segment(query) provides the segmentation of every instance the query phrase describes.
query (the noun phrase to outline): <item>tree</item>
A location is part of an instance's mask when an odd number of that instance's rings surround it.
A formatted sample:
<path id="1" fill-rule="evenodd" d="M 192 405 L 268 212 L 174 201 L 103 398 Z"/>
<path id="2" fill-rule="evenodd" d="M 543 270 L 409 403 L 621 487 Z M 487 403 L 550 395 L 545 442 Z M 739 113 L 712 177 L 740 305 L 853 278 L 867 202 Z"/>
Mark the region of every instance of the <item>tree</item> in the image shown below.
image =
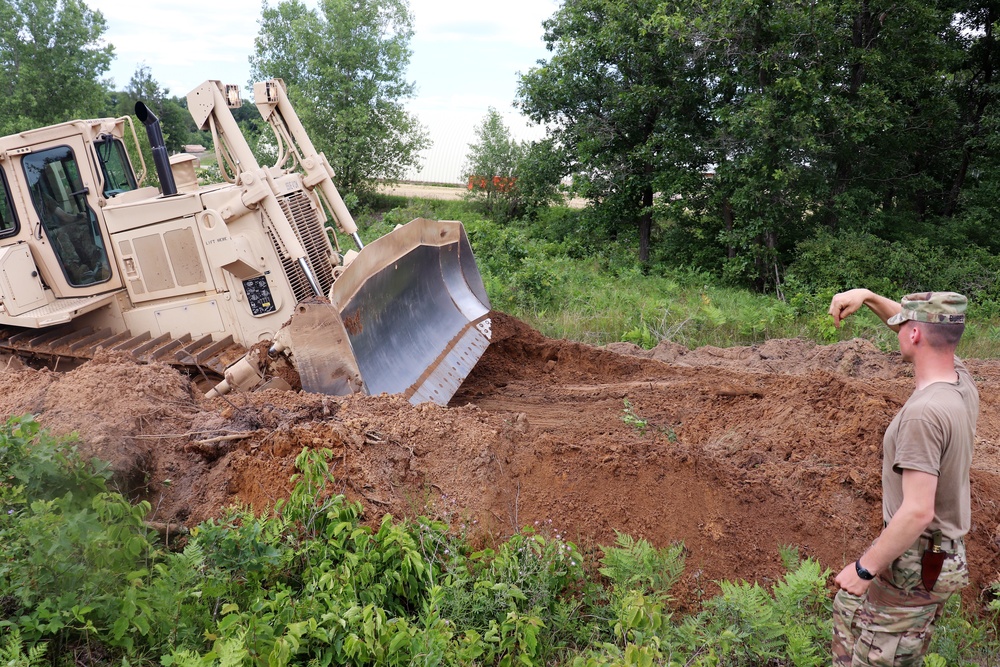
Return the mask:
<path id="1" fill-rule="evenodd" d="M 406 0 L 321 0 L 313 10 L 299 0 L 285 0 L 274 6 L 264 5 L 254 52 L 250 59 L 253 79 L 280 77 L 288 84 L 289 96 L 318 150 L 323 150 L 336 173 L 339 185 L 350 192 L 370 187 L 373 179 L 398 179 L 407 168 L 418 165 L 419 153 L 430 145 L 425 130 L 405 108 L 403 102 L 414 95 L 415 85 L 404 78 L 410 56 L 409 43 L 413 33 L 412 20 Z"/>
<path id="2" fill-rule="evenodd" d="M 514 139 L 499 112 L 490 106 L 481 124 L 475 127 L 476 142 L 470 144 L 462 177 L 469 185 L 471 197 L 481 202 L 489 215 L 501 221 L 515 218 L 561 199 L 558 189 L 561 174 L 559 156 L 549 141 L 532 143 Z"/>
<path id="3" fill-rule="evenodd" d="M 1000 10 L 992 0 L 813 0 L 568 0 L 544 25 L 551 58 L 521 78 L 518 103 L 537 121 L 551 125 L 550 138 L 568 154 L 576 185 L 606 220 L 638 223 L 640 258 L 647 260 L 653 231 L 669 242 L 659 256 L 717 271 L 735 280 L 778 291 L 798 245 L 818 234 L 874 234 L 889 241 L 916 236 L 960 250 L 971 240 L 1000 248 L 984 225 L 999 212 L 1000 180 L 993 176 L 1000 164 L 998 88 L 993 74 L 1000 50 L 993 34 Z"/>
<path id="4" fill-rule="evenodd" d="M 759 287 L 780 287 L 783 270 L 799 243 L 817 232 L 877 233 L 888 239 L 925 233 L 956 240 L 948 220 L 960 212 L 961 193 L 969 184 L 970 165 L 988 156 L 982 134 L 996 103 L 997 90 L 991 82 L 996 50 L 991 33 L 996 11 L 948 2 L 856 0 L 749 2 L 742 0 L 683 0 L 662 4 L 656 21 L 669 41 L 690 47 L 691 58 L 702 64 L 710 131 L 698 140 L 703 163 L 715 165 L 714 178 L 685 193 L 686 214 L 674 211 L 695 236 L 720 243 L 726 270 L 732 277 L 751 280 Z"/>
<path id="5" fill-rule="evenodd" d="M 109 69 L 113 54 L 113 45 L 102 43 L 106 25 L 102 13 L 90 9 L 81 0 L 0 0 L 0 71 L 4 72 L 0 84 L 0 136 L 78 118 L 94 117 L 99 114 L 104 104 L 105 86 L 100 78 Z"/>
<path id="6" fill-rule="evenodd" d="M 704 94 L 696 63 L 688 57 L 683 44 L 666 41 L 661 28 L 651 19 L 662 3 L 658 0 L 569 0 L 544 24 L 547 47 L 554 55 L 523 75 L 519 83 L 517 104 L 536 122 L 548 125 L 553 144 L 563 151 L 577 191 L 600 207 L 615 227 L 630 226 L 638 230 L 640 260 L 649 260 L 655 191 L 673 193 L 679 182 L 703 169 L 689 139 L 703 130 L 699 95 Z"/>
<path id="7" fill-rule="evenodd" d="M 168 150 L 175 153 L 183 150 L 183 145 L 190 142 L 195 135 L 201 140 L 193 121 L 186 108 L 186 100 L 176 97 L 171 97 L 169 89 L 163 88 L 153 76 L 149 66 L 142 62 L 136 68 L 124 90 L 113 93 L 110 102 L 110 113 L 118 115 L 134 115 L 135 102 L 142 101 L 159 118 L 165 143 Z"/>

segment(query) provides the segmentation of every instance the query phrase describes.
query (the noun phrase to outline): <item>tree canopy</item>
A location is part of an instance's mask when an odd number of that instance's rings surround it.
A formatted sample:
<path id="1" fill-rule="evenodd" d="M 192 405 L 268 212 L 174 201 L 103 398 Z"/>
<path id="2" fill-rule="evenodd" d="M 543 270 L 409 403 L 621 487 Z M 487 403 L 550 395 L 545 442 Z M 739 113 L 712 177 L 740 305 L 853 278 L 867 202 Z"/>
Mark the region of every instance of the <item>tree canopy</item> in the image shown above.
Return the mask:
<path id="1" fill-rule="evenodd" d="M 373 179 L 396 179 L 417 162 L 419 153 L 429 145 L 426 132 L 403 102 L 414 95 L 415 85 L 404 78 L 410 55 L 409 42 L 413 34 L 412 19 L 406 0 L 321 0 L 315 10 L 298 0 L 286 0 L 274 5 L 264 5 L 254 52 L 250 59 L 253 80 L 280 77 L 288 84 L 289 96 L 318 149 L 324 152 L 337 174 L 337 183 L 348 191 L 357 190 Z"/>
<path id="2" fill-rule="evenodd" d="M 941 245 L 979 244 L 1000 251 L 984 223 L 997 212 L 997 89 L 992 76 L 998 52 L 993 32 L 999 6 L 990 2 L 846 0 L 768 0 L 567 0 L 545 24 L 545 38 L 552 55 L 521 78 L 517 102 L 534 120 L 549 124 L 551 138 L 566 152 L 579 191 L 628 228 L 638 228 L 640 258 L 655 254 L 767 287 L 780 287 L 799 244 L 814 237 L 874 234 L 889 241 L 913 234 Z"/>
<path id="3" fill-rule="evenodd" d="M 102 40 L 107 26 L 102 14 L 87 7 L 82 0 L 0 0 L 0 71 L 4 72 L 0 84 L 0 136 L 82 117 L 93 117 L 100 113 L 105 103 L 105 85 L 101 78 L 108 70 L 113 56 L 113 47 Z"/>
<path id="4" fill-rule="evenodd" d="M 196 143 L 207 140 L 196 128 L 192 119 L 186 108 L 186 99 L 170 95 L 169 89 L 163 88 L 153 76 L 151 68 L 143 63 L 138 65 L 123 90 L 110 93 L 108 113 L 115 115 L 133 114 L 136 101 L 143 101 L 159 118 L 165 143 L 169 151 L 180 152 L 186 143 Z"/>

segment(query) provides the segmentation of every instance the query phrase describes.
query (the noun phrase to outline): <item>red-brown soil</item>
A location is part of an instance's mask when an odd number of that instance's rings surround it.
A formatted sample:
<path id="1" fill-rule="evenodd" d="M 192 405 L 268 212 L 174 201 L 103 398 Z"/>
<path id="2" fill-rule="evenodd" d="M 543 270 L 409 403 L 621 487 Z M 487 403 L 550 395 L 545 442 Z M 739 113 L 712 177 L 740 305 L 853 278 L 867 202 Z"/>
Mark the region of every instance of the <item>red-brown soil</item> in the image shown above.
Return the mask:
<path id="1" fill-rule="evenodd" d="M 773 340 L 753 347 L 693 349 L 665 343 L 649 352 L 625 343 L 601 348 L 546 338 L 516 319 L 495 312 L 492 344 L 448 408 L 411 405 L 397 397 L 336 397 L 269 391 L 206 400 L 186 377 L 163 365 L 141 365 L 108 353 L 68 373 L 10 369 L 0 377 L 0 409 L 5 414 L 36 413 L 44 426 L 56 433 L 79 432 L 81 451 L 113 462 L 124 491 L 152 502 L 154 520 L 194 524 L 237 502 L 263 509 L 288 493 L 294 459 L 303 447 L 329 447 L 338 491 L 363 503 L 368 521 L 430 513 L 462 523 L 481 540 L 501 538 L 534 523 L 588 547 L 614 543 L 616 531 L 647 539 L 659 547 L 681 540 L 689 551 L 685 578 L 674 593 L 686 604 L 714 591 L 711 581 L 741 579 L 770 583 L 783 574 L 778 547 L 791 544 L 835 571 L 856 558 L 880 529 L 880 436 L 913 387 L 909 366 L 860 339 L 823 347 L 802 340 Z M 1000 360 L 969 360 L 982 397 L 972 480 L 973 528 L 968 540 L 974 584 L 965 595 L 970 604 L 1000 575 Z M 627 400 L 635 419 L 624 421 Z"/>

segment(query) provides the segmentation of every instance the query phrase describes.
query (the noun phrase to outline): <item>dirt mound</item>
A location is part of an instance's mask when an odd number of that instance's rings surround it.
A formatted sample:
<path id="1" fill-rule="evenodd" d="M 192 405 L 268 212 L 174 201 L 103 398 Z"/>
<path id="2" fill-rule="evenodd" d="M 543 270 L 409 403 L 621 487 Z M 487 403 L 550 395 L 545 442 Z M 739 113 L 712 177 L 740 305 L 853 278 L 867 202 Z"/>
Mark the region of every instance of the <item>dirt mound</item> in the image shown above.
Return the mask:
<path id="1" fill-rule="evenodd" d="M 707 346 L 691 350 L 681 345 L 667 341 L 662 342 L 650 351 L 630 343 L 611 343 L 605 348 L 618 353 L 647 358 L 684 367 L 700 367 L 709 366 L 758 373 L 803 374 L 817 370 L 825 370 L 860 379 L 888 379 L 913 376 L 910 368 L 901 361 L 898 354 L 888 355 L 880 351 L 869 341 L 857 339 L 826 346 L 800 339 L 768 340 L 755 346 L 722 348 Z"/>
<path id="2" fill-rule="evenodd" d="M 411 405 L 395 396 L 334 398 L 274 391 L 204 400 L 184 377 L 164 366 L 137 366 L 125 358 L 107 354 L 67 374 L 11 369 L 0 380 L 0 403 L 7 413 L 38 412 L 44 426 L 59 433 L 80 432 L 82 450 L 112 461 L 126 491 L 151 500 L 157 520 L 193 523 L 219 514 L 226 505 L 243 502 L 261 510 L 287 494 L 295 457 L 304 446 L 329 448 L 338 491 L 363 502 L 368 520 L 375 523 L 384 515 L 436 514 L 463 526 L 483 541 L 505 536 L 525 525 L 537 524 L 569 536 L 584 547 L 612 543 L 618 530 L 663 545 L 682 540 L 689 551 L 686 577 L 677 594 L 690 605 L 713 592 L 712 581 L 736 578 L 769 582 L 782 574 L 778 547 L 791 544 L 835 570 L 857 557 L 881 526 L 879 478 L 881 433 L 911 390 L 907 366 L 860 339 L 824 347 L 800 340 L 776 340 L 746 348 L 688 350 L 668 343 L 647 352 L 623 343 L 601 348 L 546 338 L 518 320 L 496 312 L 493 322 L 494 341 L 448 408 Z M 1000 412 L 1000 361 L 970 361 L 983 404 L 973 473 L 974 525 L 968 544 L 976 584 L 967 594 L 971 600 L 998 575 L 1000 547 Z"/>

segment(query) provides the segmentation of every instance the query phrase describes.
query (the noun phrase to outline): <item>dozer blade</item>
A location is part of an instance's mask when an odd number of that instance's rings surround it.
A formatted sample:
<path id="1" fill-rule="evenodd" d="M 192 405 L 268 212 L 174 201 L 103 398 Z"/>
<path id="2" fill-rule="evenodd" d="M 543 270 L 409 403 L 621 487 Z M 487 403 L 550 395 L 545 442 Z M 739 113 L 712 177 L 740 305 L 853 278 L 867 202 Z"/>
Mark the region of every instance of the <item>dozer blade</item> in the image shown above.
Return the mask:
<path id="1" fill-rule="evenodd" d="M 329 298 L 339 312 L 368 394 L 403 393 L 413 405 L 429 401 L 445 406 L 488 347 L 490 338 L 489 302 L 464 229 L 460 222 L 416 219 L 367 245 L 335 282 Z M 302 356 L 296 348 L 295 355 L 300 365 Z"/>
<path id="2" fill-rule="evenodd" d="M 354 358 L 348 336 L 336 308 L 326 302 L 318 300 L 299 302 L 289 324 L 289 333 L 303 390 L 316 393 L 335 395 L 345 395 L 362 391 L 363 385 L 360 372 Z"/>

